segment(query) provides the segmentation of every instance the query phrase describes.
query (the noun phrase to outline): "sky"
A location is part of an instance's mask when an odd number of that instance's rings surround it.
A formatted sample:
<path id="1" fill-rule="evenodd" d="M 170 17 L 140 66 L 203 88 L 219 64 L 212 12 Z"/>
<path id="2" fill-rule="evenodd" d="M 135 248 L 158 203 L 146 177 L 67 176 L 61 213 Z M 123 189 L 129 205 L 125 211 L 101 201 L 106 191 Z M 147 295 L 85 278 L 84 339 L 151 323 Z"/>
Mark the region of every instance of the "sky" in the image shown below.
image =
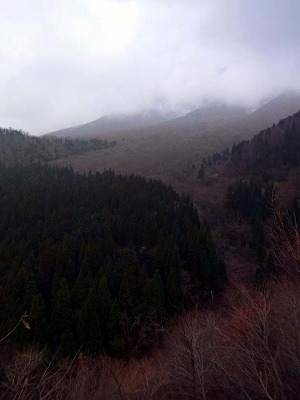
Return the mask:
<path id="1" fill-rule="evenodd" d="M 111 113 L 130 113 L 155 108 L 164 111 L 182 114 L 210 101 L 219 101 L 254 108 L 261 102 L 289 89 L 300 90 L 300 0 L 23 0 L 0 0 L 1 7 L 0 18 L 0 126 L 11 126 L 37 135 L 87 122 Z"/>

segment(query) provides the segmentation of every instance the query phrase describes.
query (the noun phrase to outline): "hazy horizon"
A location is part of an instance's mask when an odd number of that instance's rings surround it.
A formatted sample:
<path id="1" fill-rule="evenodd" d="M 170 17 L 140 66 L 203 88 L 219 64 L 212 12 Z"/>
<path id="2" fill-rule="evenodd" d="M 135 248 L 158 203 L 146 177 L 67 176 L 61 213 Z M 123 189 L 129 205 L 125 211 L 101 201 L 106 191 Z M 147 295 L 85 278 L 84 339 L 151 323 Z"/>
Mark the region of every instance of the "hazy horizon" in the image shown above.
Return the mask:
<path id="1" fill-rule="evenodd" d="M 223 101 L 228 104 L 254 108 L 264 101 L 289 90 L 300 90 L 299 72 L 300 56 L 300 32 L 298 28 L 300 13 L 300 3 L 295 0 L 282 1 L 278 0 L 253 1 L 223 0 L 183 1 L 177 0 L 77 0 L 45 0 L 41 2 L 37 0 L 4 0 L 1 8 L 0 23 L 0 88 L 3 99 L 0 106 L 0 126 L 11 126 L 28 131 L 32 134 L 41 134 L 67 127 L 85 123 L 111 113 L 133 113 L 140 110 L 153 109 L 181 114 L 210 101 Z"/>

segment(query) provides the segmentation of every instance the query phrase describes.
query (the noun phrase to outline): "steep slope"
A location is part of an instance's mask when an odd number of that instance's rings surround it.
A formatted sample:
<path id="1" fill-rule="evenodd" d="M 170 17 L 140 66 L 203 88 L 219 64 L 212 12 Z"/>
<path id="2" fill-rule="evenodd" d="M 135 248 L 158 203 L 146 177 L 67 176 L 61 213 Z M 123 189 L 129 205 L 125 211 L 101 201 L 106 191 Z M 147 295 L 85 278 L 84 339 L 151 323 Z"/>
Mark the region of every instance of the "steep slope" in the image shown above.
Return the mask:
<path id="1" fill-rule="evenodd" d="M 300 111 L 289 117 L 282 120 L 276 125 L 274 124 L 272 127 L 262 131 L 251 140 L 242 142 L 233 146 L 231 156 L 231 161 L 228 167 L 243 172 L 246 176 L 253 177 L 262 182 L 276 182 L 279 191 L 281 190 L 284 200 L 290 202 L 296 197 L 300 195 L 298 178 L 300 162 Z"/>
<path id="2" fill-rule="evenodd" d="M 237 167 L 240 171 L 242 170 L 252 175 L 261 175 L 266 177 L 266 179 L 280 180 L 282 175 L 289 172 L 290 169 L 297 168 L 300 163 L 300 111 L 289 117 L 281 120 L 278 124 L 264 130 L 250 140 L 242 142 L 233 146 L 231 154 L 231 160 L 230 165 Z"/>
<path id="3" fill-rule="evenodd" d="M 233 145 L 229 162 L 220 157 L 211 165 L 207 163 L 202 163 L 200 178 L 195 185 L 195 191 L 194 200 L 202 214 L 214 228 L 215 237 L 219 238 L 218 245 L 229 267 L 230 275 L 246 280 L 253 280 L 256 272 L 265 277 L 271 270 L 269 258 L 265 255 L 269 254 L 269 240 L 265 233 L 265 224 L 273 215 L 272 210 L 275 193 L 277 207 L 282 204 L 293 210 L 298 219 L 300 215 L 297 201 L 300 197 L 300 111 L 290 117 L 280 120 L 278 124 L 264 130 L 252 138 Z"/>

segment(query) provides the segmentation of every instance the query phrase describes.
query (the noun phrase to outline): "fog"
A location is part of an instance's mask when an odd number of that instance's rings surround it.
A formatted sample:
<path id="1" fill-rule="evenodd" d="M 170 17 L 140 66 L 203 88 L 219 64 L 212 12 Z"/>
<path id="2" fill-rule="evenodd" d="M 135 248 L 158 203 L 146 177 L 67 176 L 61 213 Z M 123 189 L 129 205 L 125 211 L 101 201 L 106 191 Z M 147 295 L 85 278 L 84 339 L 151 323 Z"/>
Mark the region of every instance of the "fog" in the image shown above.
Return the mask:
<path id="1" fill-rule="evenodd" d="M 239 104 L 253 108 L 261 102 L 286 90 L 295 89 L 300 90 L 299 68 L 300 64 L 300 0 L 86 0 L 1 0 L 0 27 L 0 126 L 11 126 L 23 129 L 33 134 L 40 134 L 89 121 L 110 113 L 129 113 L 144 109 L 153 108 L 180 113 L 193 109 L 208 101 L 221 100 L 231 104 Z"/>

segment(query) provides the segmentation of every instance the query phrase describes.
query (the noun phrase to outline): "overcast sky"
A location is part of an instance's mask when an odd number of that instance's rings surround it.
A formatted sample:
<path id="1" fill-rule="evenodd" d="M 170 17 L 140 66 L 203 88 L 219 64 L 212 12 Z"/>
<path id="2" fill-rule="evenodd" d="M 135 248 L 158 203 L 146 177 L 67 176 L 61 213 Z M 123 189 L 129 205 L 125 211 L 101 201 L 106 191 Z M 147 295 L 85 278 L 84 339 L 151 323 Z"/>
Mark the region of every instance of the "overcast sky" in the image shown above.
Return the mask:
<path id="1" fill-rule="evenodd" d="M 0 126 L 11 126 L 38 134 L 90 121 L 108 113 L 132 112 L 153 107 L 181 112 L 201 105 L 203 101 L 221 99 L 231 103 L 242 104 L 253 107 L 261 100 L 277 94 L 286 89 L 300 89 L 300 0 L 0 0 Z"/>

